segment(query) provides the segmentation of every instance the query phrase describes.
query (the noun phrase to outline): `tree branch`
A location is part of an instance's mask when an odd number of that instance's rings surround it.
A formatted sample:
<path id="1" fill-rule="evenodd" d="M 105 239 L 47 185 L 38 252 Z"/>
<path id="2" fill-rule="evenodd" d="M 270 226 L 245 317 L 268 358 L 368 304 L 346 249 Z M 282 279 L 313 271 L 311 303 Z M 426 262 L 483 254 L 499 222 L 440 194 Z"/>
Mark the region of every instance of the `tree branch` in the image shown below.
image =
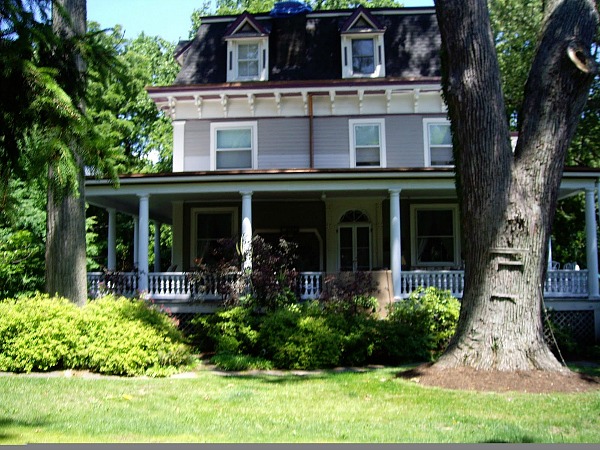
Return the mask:
<path id="1" fill-rule="evenodd" d="M 584 73 L 595 75 L 599 73 L 599 68 L 598 64 L 590 53 L 588 49 L 583 46 L 579 41 L 573 40 L 568 44 L 567 51 L 568 56 L 577 68 Z"/>

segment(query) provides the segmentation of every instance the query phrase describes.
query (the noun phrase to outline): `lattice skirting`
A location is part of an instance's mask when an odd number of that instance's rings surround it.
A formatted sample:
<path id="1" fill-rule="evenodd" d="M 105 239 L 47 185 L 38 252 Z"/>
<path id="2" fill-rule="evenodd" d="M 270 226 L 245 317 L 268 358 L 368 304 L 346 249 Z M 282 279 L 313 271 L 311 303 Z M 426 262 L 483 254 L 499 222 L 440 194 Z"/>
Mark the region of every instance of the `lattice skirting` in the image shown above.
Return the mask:
<path id="1" fill-rule="evenodd" d="M 594 311 L 592 310 L 565 311 L 561 310 L 554 310 L 549 313 L 554 324 L 563 329 L 568 330 L 577 342 L 584 345 L 594 344 L 595 338 Z M 545 328 L 545 335 L 548 340 L 550 335 L 547 325 Z"/>

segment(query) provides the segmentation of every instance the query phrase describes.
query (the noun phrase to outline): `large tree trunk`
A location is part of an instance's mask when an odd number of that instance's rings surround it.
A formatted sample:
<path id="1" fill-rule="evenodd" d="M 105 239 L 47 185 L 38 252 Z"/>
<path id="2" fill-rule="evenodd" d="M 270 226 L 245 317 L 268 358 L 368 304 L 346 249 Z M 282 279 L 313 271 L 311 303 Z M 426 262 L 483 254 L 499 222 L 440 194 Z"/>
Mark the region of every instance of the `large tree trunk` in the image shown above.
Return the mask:
<path id="1" fill-rule="evenodd" d="M 493 38 L 490 28 L 486 0 L 436 0 L 436 7 L 442 38 L 443 88 L 452 128 L 462 229 L 465 266 L 465 286 L 457 333 L 436 365 L 442 368 L 466 366 L 478 369 L 512 371 L 537 369 L 558 371 L 563 369 L 546 344 L 543 333 L 543 280 L 545 275 L 547 245 L 566 153 L 588 94 L 596 66 L 586 58 L 597 28 L 598 20 L 593 0 L 551 0 L 546 3 L 547 11 L 536 57 L 533 63 L 525 90 L 524 108 L 520 118 L 519 140 L 514 154 L 511 147 Z M 577 48 L 579 53 L 569 52 L 569 48 Z"/>
<path id="2" fill-rule="evenodd" d="M 57 167 L 50 162 L 48 185 L 46 262 L 46 289 L 49 294 L 63 296 L 80 305 L 84 304 L 87 299 L 85 219 L 84 174 L 83 162 L 75 145 L 73 145 L 72 152 L 77 169 L 77 191 L 74 192 L 57 183 Z M 53 27 L 57 35 L 68 38 L 74 35 L 83 35 L 86 31 L 86 0 L 56 0 L 59 7 L 53 6 Z M 67 93 L 79 100 L 81 110 L 85 108 L 82 97 L 76 97 L 81 90 L 76 87 L 63 86 Z M 71 63 L 75 65 L 82 75 L 85 71 L 84 62 L 79 54 L 71 55 Z M 65 11 L 60 11 L 61 6 Z"/>

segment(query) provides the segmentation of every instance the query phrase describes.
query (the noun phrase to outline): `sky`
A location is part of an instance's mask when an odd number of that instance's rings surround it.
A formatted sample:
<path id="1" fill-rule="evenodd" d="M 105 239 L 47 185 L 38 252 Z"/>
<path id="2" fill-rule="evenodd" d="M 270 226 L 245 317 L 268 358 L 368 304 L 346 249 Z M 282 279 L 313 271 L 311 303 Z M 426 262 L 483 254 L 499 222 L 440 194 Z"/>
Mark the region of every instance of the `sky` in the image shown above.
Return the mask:
<path id="1" fill-rule="evenodd" d="M 118 24 L 122 25 L 125 31 L 125 38 L 135 38 L 142 32 L 151 36 L 159 36 L 171 42 L 187 39 L 191 23 L 191 15 L 194 10 L 201 8 L 204 0 L 87 0 L 87 11 L 88 21 L 96 21 L 104 28 L 109 28 Z M 404 5 L 408 7 L 415 6 L 433 6 L 433 0 L 403 0 Z"/>

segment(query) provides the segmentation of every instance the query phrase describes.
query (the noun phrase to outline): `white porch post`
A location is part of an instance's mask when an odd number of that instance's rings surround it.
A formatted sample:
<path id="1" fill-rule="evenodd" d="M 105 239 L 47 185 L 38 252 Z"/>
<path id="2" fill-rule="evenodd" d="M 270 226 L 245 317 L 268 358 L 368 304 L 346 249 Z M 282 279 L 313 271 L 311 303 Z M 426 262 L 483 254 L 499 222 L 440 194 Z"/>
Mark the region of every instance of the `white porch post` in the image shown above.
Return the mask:
<path id="1" fill-rule="evenodd" d="M 161 261 L 160 246 L 160 233 L 161 223 L 155 220 L 154 225 L 155 225 L 154 230 L 154 272 L 160 272 Z"/>
<path id="2" fill-rule="evenodd" d="M 172 239 L 171 260 L 171 264 L 176 265 L 179 271 L 184 271 L 183 256 L 182 252 L 183 250 L 183 236 L 184 232 L 183 219 L 183 201 L 174 201 L 173 204 L 172 215 L 173 219 L 172 224 Z"/>
<path id="3" fill-rule="evenodd" d="M 183 172 L 185 167 L 184 166 L 184 162 L 185 160 L 184 155 L 185 133 L 185 129 L 186 121 L 176 120 L 172 121 L 173 129 L 173 172 Z"/>
<path id="4" fill-rule="evenodd" d="M 133 267 L 138 269 L 139 265 L 139 216 L 133 216 L 134 224 L 134 228 L 133 247 Z"/>
<path id="5" fill-rule="evenodd" d="M 252 235 L 252 192 L 248 191 L 240 192 L 242 196 L 242 210 L 241 239 L 241 245 L 243 257 L 243 270 L 248 271 L 252 269 L 252 257 L 251 253 Z"/>
<path id="6" fill-rule="evenodd" d="M 393 294 L 394 300 L 400 300 L 402 292 L 401 285 L 401 263 L 402 259 L 401 252 L 401 235 L 400 212 L 400 190 L 389 190 L 390 198 L 390 255 L 392 276 Z"/>
<path id="7" fill-rule="evenodd" d="M 589 294 L 590 298 L 599 298 L 598 267 L 598 258 L 597 254 L 598 250 L 597 237 L 597 226 L 595 206 L 595 189 L 586 189 L 585 194 L 585 213 L 586 235 L 586 254 L 588 274 L 588 278 Z"/>
<path id="8" fill-rule="evenodd" d="M 139 195 L 139 230 L 138 234 L 139 238 L 138 247 L 139 247 L 138 258 L 138 276 L 139 274 L 138 288 L 140 292 L 148 291 L 148 258 L 149 224 L 149 197 L 147 194 Z"/>
<path id="9" fill-rule="evenodd" d="M 113 208 L 107 208 L 108 216 L 108 232 L 107 243 L 108 247 L 107 262 L 107 268 L 110 272 L 116 270 L 116 210 Z"/>

